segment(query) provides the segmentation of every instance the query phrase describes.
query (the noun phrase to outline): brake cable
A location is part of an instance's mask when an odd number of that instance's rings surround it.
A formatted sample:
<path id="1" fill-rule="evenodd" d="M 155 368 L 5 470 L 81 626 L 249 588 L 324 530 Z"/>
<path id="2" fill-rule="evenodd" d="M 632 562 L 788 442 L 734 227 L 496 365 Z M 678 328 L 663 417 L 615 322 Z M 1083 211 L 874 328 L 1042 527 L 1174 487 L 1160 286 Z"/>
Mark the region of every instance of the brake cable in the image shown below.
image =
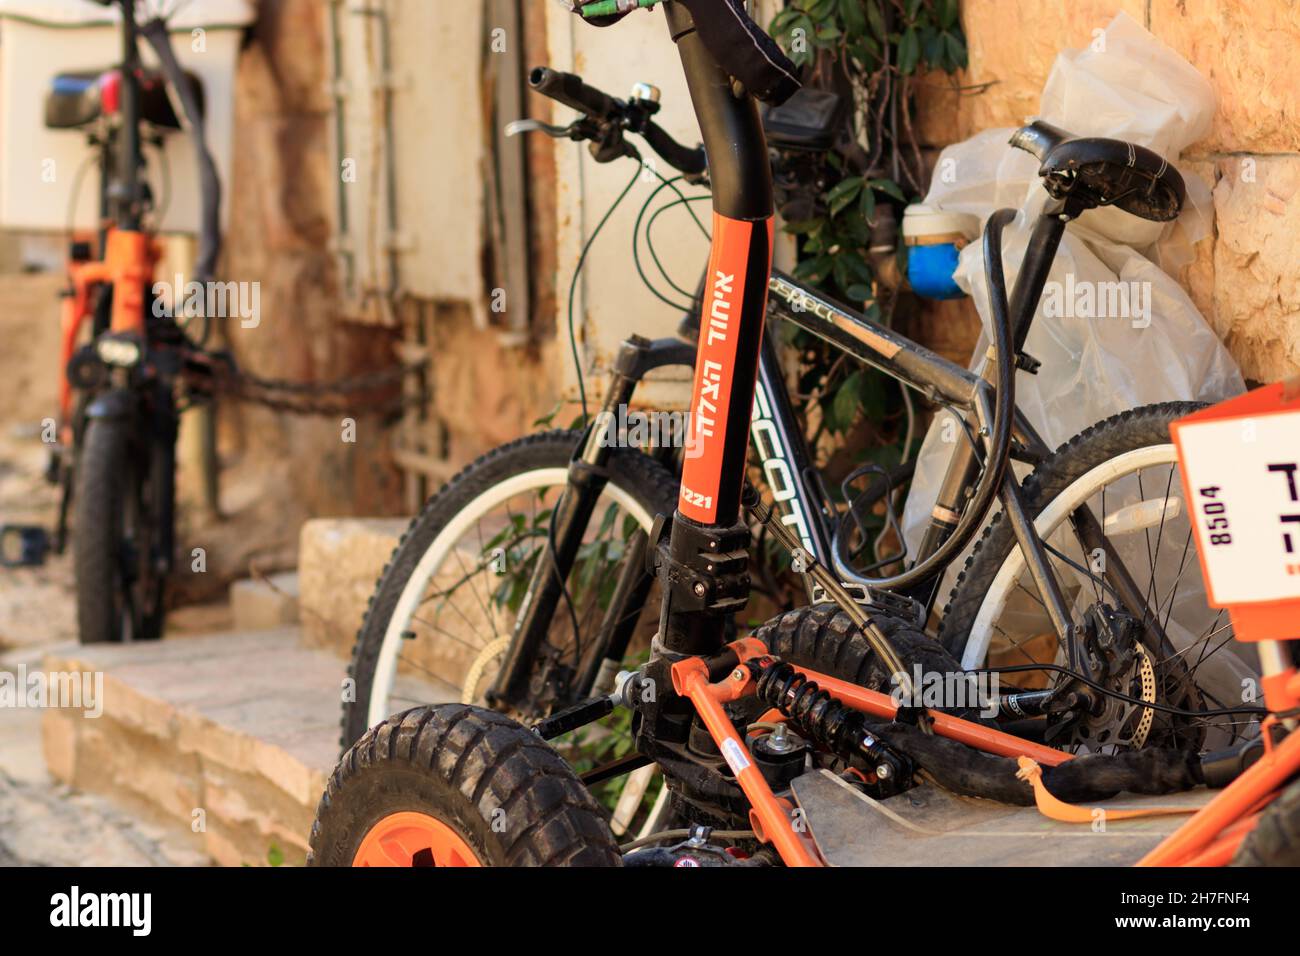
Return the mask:
<path id="1" fill-rule="evenodd" d="M 635 224 L 632 243 L 633 262 L 641 282 L 650 293 L 661 302 L 677 311 L 689 311 L 694 305 L 685 306 L 673 301 L 653 283 L 647 275 L 640 254 L 640 240 L 642 225 L 647 212 L 660 192 L 669 187 L 675 180 L 668 180 L 656 188 L 642 205 Z M 677 286 L 667 275 L 654 249 L 652 241 L 647 233 L 646 243 L 657 266 L 672 290 L 688 298 L 694 298 L 687 291 Z"/>
<path id="2" fill-rule="evenodd" d="M 653 228 L 659 218 L 666 213 L 678 207 L 683 207 L 692 212 L 691 203 L 711 201 L 712 195 L 705 195 L 688 197 L 684 196 L 662 206 L 651 215 L 646 225 L 645 236 L 646 244 L 657 267 L 666 280 L 678 291 L 692 300 L 692 308 L 694 308 L 694 295 L 688 291 L 677 286 L 668 276 L 653 242 Z M 705 240 L 711 243 L 713 237 L 708 232 L 702 230 Z"/>
<path id="3" fill-rule="evenodd" d="M 568 298 L 568 331 L 571 353 L 574 360 L 584 425 L 589 421 L 589 412 L 586 394 L 582 364 L 578 349 L 575 322 L 576 294 L 580 277 L 588 255 L 596 240 L 615 212 L 636 184 L 641 168 L 638 163 L 637 171 L 607 211 L 584 245 L 571 280 Z"/>
<path id="4" fill-rule="evenodd" d="M 1105 695 L 1137 706 L 1184 717 L 1211 717 L 1247 714 L 1256 715 L 1266 715 L 1270 712 L 1265 708 L 1227 708 L 1214 710 L 1190 711 L 1184 709 L 1142 700 L 1105 687 L 1085 676 L 1060 665 L 1050 664 L 1025 664 L 994 667 L 975 668 L 965 672 L 974 674 L 991 673 L 1010 673 L 1036 671 L 1050 671 L 1066 675 L 1092 688 Z"/>

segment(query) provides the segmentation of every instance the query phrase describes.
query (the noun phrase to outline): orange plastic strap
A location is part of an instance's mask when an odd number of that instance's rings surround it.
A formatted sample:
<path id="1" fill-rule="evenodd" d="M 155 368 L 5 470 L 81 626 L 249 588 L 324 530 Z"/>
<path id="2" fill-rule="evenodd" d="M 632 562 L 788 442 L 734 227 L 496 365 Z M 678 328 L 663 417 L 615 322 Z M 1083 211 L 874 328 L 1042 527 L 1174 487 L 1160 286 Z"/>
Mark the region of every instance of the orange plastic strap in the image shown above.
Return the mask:
<path id="1" fill-rule="evenodd" d="M 1095 808 L 1082 807 L 1064 802 L 1050 793 L 1042 781 L 1042 768 L 1031 758 L 1022 755 L 1018 760 L 1019 770 L 1016 777 L 1028 781 L 1033 789 L 1037 808 L 1041 814 L 1051 819 L 1068 823 L 1093 823 Z M 1140 809 L 1115 809 L 1103 808 L 1107 820 L 1114 820 L 1196 813 L 1200 807 L 1151 807 Z"/>

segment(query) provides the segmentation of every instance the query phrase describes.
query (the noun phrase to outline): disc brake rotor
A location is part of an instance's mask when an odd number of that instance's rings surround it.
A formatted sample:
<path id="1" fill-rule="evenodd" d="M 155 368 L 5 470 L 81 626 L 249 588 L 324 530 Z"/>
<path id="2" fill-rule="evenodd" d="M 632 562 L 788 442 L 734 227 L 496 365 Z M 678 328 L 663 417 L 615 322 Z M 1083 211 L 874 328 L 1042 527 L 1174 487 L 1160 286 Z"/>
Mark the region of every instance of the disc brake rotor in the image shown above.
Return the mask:
<path id="1" fill-rule="evenodd" d="M 1106 694 L 1100 714 L 1086 716 L 1072 728 L 1068 740 L 1072 746 L 1091 753 L 1113 753 L 1140 749 L 1146 743 L 1154 721 L 1154 709 Z M 1130 665 L 1120 674 L 1106 681 L 1109 689 L 1148 704 L 1156 702 L 1157 686 L 1155 666 L 1149 653 L 1141 643 L 1133 645 L 1136 652 Z"/>

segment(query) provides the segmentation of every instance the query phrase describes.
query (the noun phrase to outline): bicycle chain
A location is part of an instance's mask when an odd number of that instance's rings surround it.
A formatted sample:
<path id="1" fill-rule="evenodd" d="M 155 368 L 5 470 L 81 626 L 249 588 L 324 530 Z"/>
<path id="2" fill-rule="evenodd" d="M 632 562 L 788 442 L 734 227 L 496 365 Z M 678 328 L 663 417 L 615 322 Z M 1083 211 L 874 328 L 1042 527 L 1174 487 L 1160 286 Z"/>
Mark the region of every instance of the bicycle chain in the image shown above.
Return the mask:
<path id="1" fill-rule="evenodd" d="M 390 416 L 408 408 L 424 404 L 428 397 L 426 389 L 417 395 L 399 396 L 379 404 L 371 404 L 358 408 L 338 401 L 355 394 L 375 391 L 401 382 L 408 376 L 425 371 L 429 364 L 427 360 L 394 366 L 384 370 L 347 377 L 328 383 L 308 383 L 261 377 L 238 368 L 228 353 L 202 352 L 212 373 L 211 390 L 214 395 L 225 395 L 281 413 L 313 416 L 366 415 Z"/>

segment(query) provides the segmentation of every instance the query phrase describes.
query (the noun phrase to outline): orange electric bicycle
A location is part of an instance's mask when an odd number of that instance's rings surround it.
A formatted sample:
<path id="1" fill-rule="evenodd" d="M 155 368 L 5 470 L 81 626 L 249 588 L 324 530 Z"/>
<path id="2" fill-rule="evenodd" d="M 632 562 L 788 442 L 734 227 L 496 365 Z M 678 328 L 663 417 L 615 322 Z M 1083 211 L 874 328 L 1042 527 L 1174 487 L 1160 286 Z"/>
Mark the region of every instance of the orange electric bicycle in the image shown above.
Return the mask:
<path id="1" fill-rule="evenodd" d="M 994 332 L 986 374 L 965 397 L 982 454 L 971 494 L 979 521 L 997 499 L 1064 650 L 1056 663 L 967 670 L 916 624 L 860 602 L 836 572 L 813 560 L 806 572 L 829 602 L 789 611 L 739 639 L 729 636 L 729 623 L 749 598 L 747 512 L 793 554 L 801 541 L 745 481 L 746 454 L 771 273 L 774 189 L 756 100 L 779 102 L 798 88 L 793 66 L 736 0 L 664 0 L 668 26 L 678 48 L 708 155 L 715 216 L 692 399 L 691 438 L 700 452 L 685 460 L 676 512 L 655 521 L 645 559 L 664 595 L 648 662 L 618 675 L 615 692 L 583 702 L 525 727 L 503 713 L 464 704 L 420 706 L 372 726 L 342 757 L 320 802 L 311 837 L 311 862 L 331 866 L 624 865 L 633 866 L 817 866 L 959 861 L 965 864 L 1179 864 L 1296 862 L 1300 847 L 1300 678 L 1294 644 L 1260 644 L 1266 706 L 1186 709 L 1176 686 L 1156 696 L 1149 650 L 1128 631 L 1158 625 L 1100 612 L 1083 636 L 1048 565 L 1047 550 L 1005 465 L 1013 438 L 1014 378 L 1024 340 L 1066 224 L 1090 209 L 1111 204 L 1157 222 L 1176 217 L 1183 193 L 1179 174 L 1157 155 L 1128 143 L 1075 137 L 1040 122 L 1020 130 L 1012 143 L 1037 155 L 1050 198 L 1009 297 L 1002 269 L 1001 239 L 1013 211 L 994 213 L 983 236 Z M 619 846 L 588 786 L 654 763 L 671 793 L 667 828 Z M 1037 732 L 993 717 L 1101 714 L 1111 707 L 1140 729 L 1145 748 L 1056 750 Z M 617 712 L 628 714 L 636 751 L 580 776 L 546 743 Z M 1258 732 L 1209 753 L 1203 719 L 1247 713 L 1261 718 Z M 604 0 L 570 7 L 601 27 L 661 0 Z M 1060 676 L 1048 687 L 1003 693 L 986 679 L 1030 669 Z M 1097 680 L 1108 665 L 1131 668 L 1141 686 L 1136 697 Z M 1194 662 L 1159 672 L 1161 681 L 1188 681 Z M 1097 839 L 1058 840 L 1083 828 Z"/>
<path id="2" fill-rule="evenodd" d="M 192 281 L 206 289 L 219 254 L 220 181 L 204 137 L 202 93 L 198 79 L 182 70 L 171 47 L 162 4 L 145 23 L 138 20 L 135 0 L 96 0 L 121 10 L 122 63 L 103 70 L 57 76 L 47 96 L 46 125 L 88 135 L 98 164 L 101 228 L 97 242 L 72 242 L 62 317 L 59 440 L 48 475 L 64 489 L 53 548 L 63 550 L 70 518 L 75 531 L 75 563 L 80 641 L 90 643 L 156 639 L 163 634 L 165 587 L 174 559 L 175 449 L 182 406 L 210 397 L 210 365 L 195 360 L 208 328 L 202 305 L 193 319 L 205 324 L 197 343 L 175 317 L 176 309 L 155 296 L 154 279 L 162 251 L 151 225 L 158 203 L 145 177 L 145 147 L 181 130 L 186 116 L 196 147 L 202 191 L 202 228 Z M 147 69 L 140 58 L 142 41 L 153 47 L 160 68 Z M 23 529 L 29 537 L 38 537 L 38 529 Z"/>

